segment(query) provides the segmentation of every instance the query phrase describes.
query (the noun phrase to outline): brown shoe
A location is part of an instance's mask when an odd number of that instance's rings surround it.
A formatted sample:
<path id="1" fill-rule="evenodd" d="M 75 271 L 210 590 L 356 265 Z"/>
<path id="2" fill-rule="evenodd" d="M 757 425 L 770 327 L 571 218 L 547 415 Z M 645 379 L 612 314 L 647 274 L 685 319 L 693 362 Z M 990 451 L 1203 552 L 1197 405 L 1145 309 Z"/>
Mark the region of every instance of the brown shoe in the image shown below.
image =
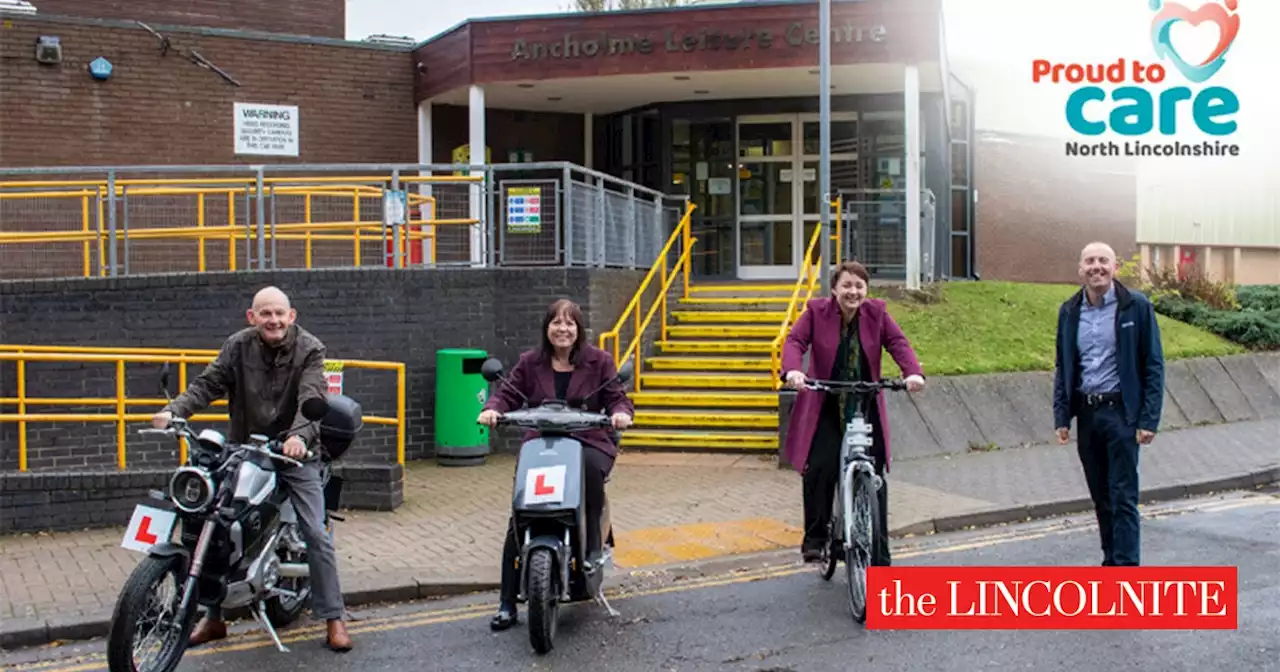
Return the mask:
<path id="1" fill-rule="evenodd" d="M 225 623 L 220 620 L 212 620 L 206 617 L 198 625 L 192 633 L 189 640 L 189 646 L 194 647 L 207 643 L 211 641 L 223 639 L 227 636 L 227 631 Z"/>
<path id="2" fill-rule="evenodd" d="M 340 619 L 336 619 L 327 621 L 328 639 L 328 647 L 337 652 L 343 652 L 350 651 L 353 647 L 353 643 L 347 632 L 344 622 Z"/>

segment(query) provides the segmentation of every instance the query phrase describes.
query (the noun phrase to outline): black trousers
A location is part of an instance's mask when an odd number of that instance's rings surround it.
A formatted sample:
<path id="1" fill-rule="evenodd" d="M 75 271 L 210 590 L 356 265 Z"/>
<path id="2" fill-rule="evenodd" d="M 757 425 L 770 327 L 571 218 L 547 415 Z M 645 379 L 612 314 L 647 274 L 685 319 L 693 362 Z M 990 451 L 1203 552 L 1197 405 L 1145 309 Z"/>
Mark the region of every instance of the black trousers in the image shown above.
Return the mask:
<path id="1" fill-rule="evenodd" d="M 1135 566 L 1140 564 L 1139 477 L 1138 473 L 1139 447 L 1136 437 L 1137 428 L 1125 420 L 1121 402 L 1115 398 L 1093 407 L 1081 401 L 1077 418 L 1077 449 L 1097 518 L 1104 566 Z"/>
<path id="2" fill-rule="evenodd" d="M 585 476 L 584 488 L 586 501 L 587 529 L 587 558 L 593 552 L 602 549 L 602 535 L 599 523 L 603 512 L 605 481 L 614 464 L 614 458 L 595 448 L 584 446 Z M 514 603 L 519 587 L 519 580 L 516 564 L 521 544 L 517 537 L 513 518 L 509 518 L 507 532 L 503 550 L 500 591 L 500 600 L 504 603 Z"/>
<path id="3" fill-rule="evenodd" d="M 836 487 L 841 475 L 841 450 L 844 428 L 839 415 L 839 404 L 836 396 L 828 394 L 822 408 L 803 476 L 804 515 L 805 519 L 804 548 L 819 548 L 826 542 L 834 504 Z M 874 459 L 876 472 L 884 481 L 877 494 L 879 513 L 873 547 L 872 563 L 876 566 L 888 566 L 892 563 L 888 533 L 888 481 L 884 477 L 884 442 L 877 405 L 869 404 L 867 421 L 873 425 L 873 445 L 869 452 Z"/>

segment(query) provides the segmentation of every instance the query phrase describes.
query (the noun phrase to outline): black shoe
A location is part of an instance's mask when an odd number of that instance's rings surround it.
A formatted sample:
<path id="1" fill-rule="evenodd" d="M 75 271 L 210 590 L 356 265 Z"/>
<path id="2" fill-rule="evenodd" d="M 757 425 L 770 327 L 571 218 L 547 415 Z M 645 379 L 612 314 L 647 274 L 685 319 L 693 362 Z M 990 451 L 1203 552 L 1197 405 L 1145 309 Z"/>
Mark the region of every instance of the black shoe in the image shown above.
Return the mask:
<path id="1" fill-rule="evenodd" d="M 508 629 L 518 622 L 518 612 L 515 604 L 502 604 L 490 623 L 491 630 L 496 631 L 500 631 Z"/>
<path id="2" fill-rule="evenodd" d="M 809 541 L 802 544 L 802 557 L 804 562 L 809 563 L 817 562 L 821 561 L 822 552 L 825 542 Z"/>

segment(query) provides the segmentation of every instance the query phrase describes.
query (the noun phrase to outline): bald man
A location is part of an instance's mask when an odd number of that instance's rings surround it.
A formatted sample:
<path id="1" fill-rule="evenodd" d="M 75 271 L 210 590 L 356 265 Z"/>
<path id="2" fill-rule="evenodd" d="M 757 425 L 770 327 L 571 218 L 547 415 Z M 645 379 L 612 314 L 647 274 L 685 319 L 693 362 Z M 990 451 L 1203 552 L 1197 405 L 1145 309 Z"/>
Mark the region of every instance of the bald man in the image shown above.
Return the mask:
<path id="1" fill-rule="evenodd" d="M 1060 307 L 1057 331 L 1053 407 L 1058 443 L 1068 443 L 1072 418 L 1077 420 L 1077 450 L 1097 517 L 1104 566 L 1135 566 L 1140 564 L 1139 493 L 1138 462 L 1140 445 L 1150 444 L 1159 428 L 1164 391 L 1164 366 L 1160 331 L 1152 304 L 1142 293 L 1126 287 L 1114 278 L 1119 266 L 1113 249 L 1105 243 L 1095 241 L 1081 251 L 1078 272 L 1084 286 Z"/>
<path id="2" fill-rule="evenodd" d="M 325 395 L 327 388 L 324 377 L 325 346 L 319 339 L 295 324 L 296 312 L 286 295 L 276 287 L 259 290 L 246 314 L 250 326 L 228 337 L 216 359 L 192 381 L 188 389 L 153 417 L 153 425 L 163 429 L 175 415 L 187 419 L 226 395 L 231 419 L 228 440 L 239 443 L 247 442 L 252 434 L 276 436 L 298 426 L 285 441 L 282 454 L 300 461 L 318 438 L 319 426 L 306 420 L 300 412 L 304 400 Z M 306 544 L 315 617 L 327 621 L 329 646 L 336 651 L 349 651 L 353 646 L 342 619 L 345 609 L 340 586 L 334 548 L 324 526 L 325 509 L 322 482 L 322 465 L 317 455 L 300 466 L 277 463 L 277 473 L 297 512 L 301 534 Z M 190 637 L 192 647 L 227 636 L 227 630 L 219 608 L 212 608 Z"/>

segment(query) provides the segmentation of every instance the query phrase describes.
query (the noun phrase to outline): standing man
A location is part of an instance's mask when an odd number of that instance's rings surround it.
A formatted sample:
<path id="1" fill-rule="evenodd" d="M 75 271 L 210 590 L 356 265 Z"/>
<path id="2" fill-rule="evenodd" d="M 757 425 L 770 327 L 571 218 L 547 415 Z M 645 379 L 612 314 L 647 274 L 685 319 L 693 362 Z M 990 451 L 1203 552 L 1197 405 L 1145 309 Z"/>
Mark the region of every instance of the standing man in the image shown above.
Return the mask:
<path id="1" fill-rule="evenodd" d="M 283 455 L 301 461 L 318 437 L 317 423 L 307 423 L 300 410 L 305 399 L 325 396 L 324 363 L 326 348 L 320 340 L 295 324 L 296 313 L 285 294 L 273 286 L 258 291 L 246 316 L 251 326 L 234 334 L 224 343 L 217 358 L 190 384 L 188 389 L 154 416 L 152 422 L 156 428 L 165 428 L 174 415 L 186 418 L 210 406 L 216 400 L 227 395 L 230 415 L 229 441 L 245 443 L 253 433 L 274 436 L 301 425 L 283 444 Z M 318 455 L 300 466 L 277 465 L 277 475 L 287 489 L 298 516 L 300 530 L 306 545 L 313 591 L 313 614 L 327 622 L 328 646 L 336 651 L 349 651 L 353 646 L 342 619 L 345 609 L 339 582 L 335 549 L 324 527 L 324 497 L 321 482 L 321 466 Z M 189 643 L 194 646 L 226 637 L 227 631 L 219 609 L 213 608 L 192 634 Z"/>
<path id="2" fill-rule="evenodd" d="M 1162 413 L 1164 368 L 1161 338 L 1153 305 L 1142 293 L 1129 289 L 1114 278 L 1118 267 L 1115 252 L 1106 243 L 1094 242 L 1082 249 L 1078 270 L 1084 287 L 1061 305 L 1058 316 L 1053 406 L 1058 443 L 1067 444 L 1071 419 L 1077 417 L 1077 449 L 1097 517 L 1105 566 L 1135 566 L 1140 564 L 1139 497 L 1138 457 L 1140 444 L 1150 444 L 1157 431 Z"/>

